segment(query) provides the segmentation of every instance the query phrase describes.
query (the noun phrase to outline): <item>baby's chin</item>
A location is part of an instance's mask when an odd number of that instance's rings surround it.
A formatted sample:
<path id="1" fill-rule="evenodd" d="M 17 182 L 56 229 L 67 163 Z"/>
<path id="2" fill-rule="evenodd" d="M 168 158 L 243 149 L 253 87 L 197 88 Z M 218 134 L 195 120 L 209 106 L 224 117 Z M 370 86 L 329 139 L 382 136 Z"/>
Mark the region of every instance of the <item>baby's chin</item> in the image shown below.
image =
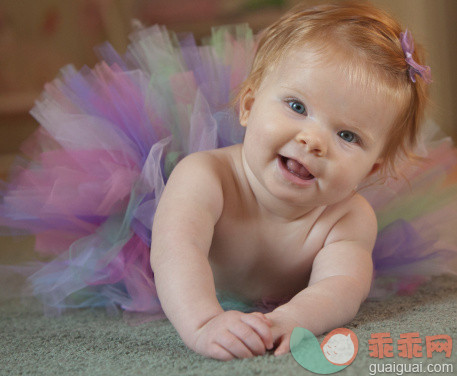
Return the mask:
<path id="1" fill-rule="evenodd" d="M 306 211 L 317 206 L 322 206 L 322 202 L 311 195 L 308 195 L 307 192 L 303 192 L 303 188 L 293 185 L 285 186 L 276 182 L 272 182 L 272 184 L 268 184 L 268 181 L 266 184 L 266 189 L 272 197 L 278 201 L 281 205 L 288 206 L 293 209 Z"/>
<path id="2" fill-rule="evenodd" d="M 323 193 L 319 183 L 319 179 L 315 178 L 309 181 L 309 183 L 305 185 L 296 184 L 292 181 L 285 179 L 281 172 L 276 169 L 273 174 L 264 180 L 264 185 L 271 195 L 284 202 L 294 205 L 302 206 L 306 207 L 311 206 L 319 206 L 328 202 L 332 201 L 332 195 L 327 195 L 324 191 Z"/>

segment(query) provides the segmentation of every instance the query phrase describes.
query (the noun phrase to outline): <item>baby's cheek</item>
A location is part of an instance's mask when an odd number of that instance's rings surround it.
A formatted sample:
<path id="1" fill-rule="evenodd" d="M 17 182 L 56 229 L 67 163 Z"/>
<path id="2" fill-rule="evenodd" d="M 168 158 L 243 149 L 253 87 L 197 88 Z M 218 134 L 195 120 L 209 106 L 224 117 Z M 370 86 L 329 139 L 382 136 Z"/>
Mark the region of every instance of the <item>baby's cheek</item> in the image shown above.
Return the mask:
<path id="1" fill-rule="evenodd" d="M 352 190 L 356 189 L 356 187 L 366 179 L 370 170 L 366 167 L 364 166 L 360 166 L 360 167 L 356 165 L 354 169 L 350 169 L 344 174 L 345 176 L 343 177 L 344 185 L 349 188 L 348 189 Z"/>
<path id="2" fill-rule="evenodd" d="M 354 190 L 359 183 L 360 177 L 350 171 L 341 171 L 331 183 L 335 191 L 344 196 Z"/>

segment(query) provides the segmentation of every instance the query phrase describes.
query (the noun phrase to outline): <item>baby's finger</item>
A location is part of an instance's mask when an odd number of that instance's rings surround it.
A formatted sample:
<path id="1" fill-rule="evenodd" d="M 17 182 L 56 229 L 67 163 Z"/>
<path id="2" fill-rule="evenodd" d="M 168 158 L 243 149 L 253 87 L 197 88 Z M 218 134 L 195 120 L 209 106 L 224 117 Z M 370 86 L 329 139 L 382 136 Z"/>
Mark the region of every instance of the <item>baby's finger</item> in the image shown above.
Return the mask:
<path id="1" fill-rule="evenodd" d="M 254 355 L 246 345 L 235 335 L 232 332 L 228 331 L 222 335 L 217 339 L 217 343 L 223 348 L 237 358 L 250 358 L 254 356 Z"/>
<path id="2" fill-rule="evenodd" d="M 283 355 L 289 352 L 290 350 L 290 339 L 291 335 L 290 334 L 286 334 L 288 335 L 285 335 L 281 338 L 280 343 L 276 350 L 274 351 L 274 355 L 277 356 Z"/>
<path id="3" fill-rule="evenodd" d="M 212 358 L 223 361 L 226 361 L 234 359 L 234 355 L 218 344 L 214 344 L 208 355 Z"/>
<path id="4" fill-rule="evenodd" d="M 258 317 L 262 319 L 270 326 L 274 325 L 273 324 L 271 320 L 266 316 L 263 313 L 259 312 L 253 312 L 249 314 L 252 315 L 253 315 Z"/>
<path id="5" fill-rule="evenodd" d="M 262 339 L 254 329 L 249 325 L 240 320 L 236 325 L 234 325 L 229 328 L 230 332 L 239 338 L 253 354 L 258 355 L 262 355 L 266 352 L 265 346 Z"/>
<path id="6" fill-rule="evenodd" d="M 269 349 L 273 348 L 273 338 L 272 333 L 270 327 L 266 322 L 266 321 L 256 315 L 250 314 L 245 315 L 241 316 L 241 320 L 252 328 L 259 335 L 263 342 L 266 348 Z"/>

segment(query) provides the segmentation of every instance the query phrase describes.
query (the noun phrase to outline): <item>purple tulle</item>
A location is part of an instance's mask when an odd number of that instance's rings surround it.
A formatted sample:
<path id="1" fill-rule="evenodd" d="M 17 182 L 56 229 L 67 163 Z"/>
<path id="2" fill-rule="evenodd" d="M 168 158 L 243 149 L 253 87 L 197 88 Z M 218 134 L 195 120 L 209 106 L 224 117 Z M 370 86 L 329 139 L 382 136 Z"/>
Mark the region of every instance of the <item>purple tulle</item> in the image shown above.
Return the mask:
<path id="1" fill-rule="evenodd" d="M 198 46 L 190 35 L 177 37 L 158 26 L 132 34 L 133 43 L 123 57 L 105 43 L 98 51 L 104 60 L 93 69 L 85 67 L 79 72 L 70 66 L 63 69 L 59 78 L 49 84 L 31 112 L 41 125 L 40 129 L 22 148 L 31 161 L 27 166 L 16 166 L 11 182 L 7 185 L 0 208 L 0 225 L 14 227 L 36 235 L 36 251 L 57 256 L 52 261 L 43 265 L 28 277 L 33 294 L 41 298 L 47 306 L 59 311 L 69 307 L 77 308 L 91 306 L 121 307 L 126 311 L 147 312 L 158 318 L 163 314 L 157 296 L 149 260 L 150 237 L 155 210 L 171 170 L 186 154 L 233 144 L 242 141 L 244 129 L 236 123 L 236 114 L 228 104 L 234 90 L 245 78 L 254 49 L 254 41 L 245 26 L 215 32 L 213 38 L 220 46 Z"/>
<path id="2" fill-rule="evenodd" d="M 418 274 L 417 269 L 419 265 L 426 263 L 428 268 L 434 263 L 430 261 L 437 261 L 436 265 L 446 265 L 447 261 L 455 257 L 455 253 L 450 250 L 440 248 L 433 250 L 438 240 L 439 239 L 429 239 L 422 237 L 419 233 L 410 223 L 403 220 L 398 220 L 385 228 L 379 232 L 373 252 L 373 262 L 377 275 L 390 274 L 394 274 L 395 269 L 402 270 L 403 275 L 409 274 L 413 275 Z"/>

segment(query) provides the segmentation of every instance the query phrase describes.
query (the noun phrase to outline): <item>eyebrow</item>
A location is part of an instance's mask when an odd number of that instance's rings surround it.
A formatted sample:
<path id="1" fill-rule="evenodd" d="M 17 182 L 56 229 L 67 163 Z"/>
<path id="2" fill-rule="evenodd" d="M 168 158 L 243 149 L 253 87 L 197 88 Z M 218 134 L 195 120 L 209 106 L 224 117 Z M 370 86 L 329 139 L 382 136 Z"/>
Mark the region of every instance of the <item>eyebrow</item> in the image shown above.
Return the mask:
<path id="1" fill-rule="evenodd" d="M 306 95 L 298 89 L 296 88 L 294 88 L 288 85 L 281 84 L 280 87 L 282 89 L 292 90 L 297 92 L 303 95 Z"/>

